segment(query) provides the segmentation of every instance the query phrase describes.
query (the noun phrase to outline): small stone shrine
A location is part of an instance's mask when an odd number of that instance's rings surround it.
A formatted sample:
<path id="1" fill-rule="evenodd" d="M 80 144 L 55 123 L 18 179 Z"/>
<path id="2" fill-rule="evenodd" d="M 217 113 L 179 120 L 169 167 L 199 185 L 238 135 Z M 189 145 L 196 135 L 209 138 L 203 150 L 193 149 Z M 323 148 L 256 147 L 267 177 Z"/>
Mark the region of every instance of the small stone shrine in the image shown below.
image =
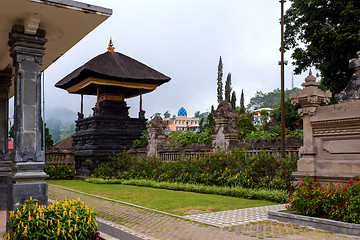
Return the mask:
<path id="1" fill-rule="evenodd" d="M 238 136 L 240 129 L 236 124 L 236 120 L 238 116 L 238 114 L 232 107 L 230 103 L 226 101 L 222 101 L 218 106 L 215 112 L 213 113 L 213 117 L 216 123 L 214 130 L 213 137 L 213 141 L 212 143 L 214 152 L 218 149 L 229 149 L 230 146 L 238 143 Z"/>
<path id="2" fill-rule="evenodd" d="M 149 133 L 148 139 L 147 154 L 148 157 L 153 156 L 157 156 L 158 158 L 158 149 L 165 144 L 166 140 L 166 135 L 164 130 L 166 126 L 166 124 L 160 116 L 155 116 L 147 125 L 147 126 Z"/>
<path id="3" fill-rule="evenodd" d="M 293 174 L 297 179 L 296 186 L 303 177 L 309 176 L 324 183 L 332 182 L 336 182 L 360 175 L 360 100 L 356 100 L 351 96 L 351 92 L 347 93 L 344 91 L 342 96 L 347 96 L 348 101 L 343 100 L 338 104 L 326 106 L 319 106 L 322 104 L 329 104 L 331 96 L 330 90 L 325 92 L 318 88 L 319 84 L 311 72 L 302 85 L 304 88 L 298 92 L 292 92 L 290 96 L 292 104 L 299 104 L 303 107 L 299 109 L 299 113 L 303 118 L 303 145 L 300 149 L 301 158 L 298 160 L 297 169 Z M 359 71 L 356 72 L 357 76 L 353 76 L 353 79 L 359 79 Z M 354 88 L 349 89 L 353 92 Z"/>
<path id="4" fill-rule="evenodd" d="M 112 153 L 117 153 L 129 148 L 133 145 L 133 140 L 138 139 L 146 128 L 145 111 L 142 110 L 142 94 L 149 93 L 164 83 L 168 82 L 170 78 L 147 66 L 129 57 L 115 51 L 110 39 L 108 51 L 99 55 L 74 71 L 56 84 L 55 86 L 67 90 L 69 93 L 81 95 L 81 112 L 77 114 L 79 117 L 76 123 L 76 133 L 72 136 L 73 140 L 73 146 L 75 151 L 76 171 L 76 176 L 89 176 L 99 163 L 107 160 Z M 93 116 L 84 119 L 83 108 L 83 95 L 97 95 L 97 104 L 93 109 Z M 125 100 L 127 98 L 131 98 L 136 96 L 140 96 L 140 107 L 139 118 L 130 118 Z"/>

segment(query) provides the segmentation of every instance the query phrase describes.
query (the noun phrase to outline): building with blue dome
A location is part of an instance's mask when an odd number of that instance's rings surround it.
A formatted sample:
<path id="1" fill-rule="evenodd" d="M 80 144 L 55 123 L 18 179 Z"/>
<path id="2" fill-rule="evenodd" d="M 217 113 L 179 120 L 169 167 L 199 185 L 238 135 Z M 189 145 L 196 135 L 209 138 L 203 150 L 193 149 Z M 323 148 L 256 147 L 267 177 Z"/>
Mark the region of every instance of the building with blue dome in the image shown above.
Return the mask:
<path id="1" fill-rule="evenodd" d="M 164 119 L 164 120 L 167 124 L 167 131 L 173 131 L 182 132 L 186 131 L 197 132 L 200 130 L 199 127 L 199 123 L 200 119 L 198 118 L 188 118 L 186 108 L 182 107 L 178 110 L 178 114 L 176 118 L 168 119 Z"/>
<path id="2" fill-rule="evenodd" d="M 178 117 L 187 117 L 187 112 L 185 108 L 183 107 L 181 107 L 178 112 Z"/>

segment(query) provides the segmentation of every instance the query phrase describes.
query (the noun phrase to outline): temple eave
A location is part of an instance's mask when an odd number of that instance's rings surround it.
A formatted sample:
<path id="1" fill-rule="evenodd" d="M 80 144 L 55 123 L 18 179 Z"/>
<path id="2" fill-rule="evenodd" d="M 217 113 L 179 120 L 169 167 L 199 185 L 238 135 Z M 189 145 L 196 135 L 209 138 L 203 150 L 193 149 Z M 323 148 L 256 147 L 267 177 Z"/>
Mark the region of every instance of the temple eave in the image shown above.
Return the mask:
<path id="1" fill-rule="evenodd" d="M 79 94 L 84 93 L 82 94 L 92 95 L 93 89 L 96 89 L 97 87 L 101 87 L 101 88 L 109 86 L 114 87 L 130 89 L 141 89 L 148 90 L 152 91 L 156 89 L 158 85 L 154 84 L 141 83 L 135 82 L 121 81 L 105 79 L 89 78 L 86 79 L 66 89 L 69 93 L 75 93 Z M 112 90 L 117 92 L 116 88 Z"/>

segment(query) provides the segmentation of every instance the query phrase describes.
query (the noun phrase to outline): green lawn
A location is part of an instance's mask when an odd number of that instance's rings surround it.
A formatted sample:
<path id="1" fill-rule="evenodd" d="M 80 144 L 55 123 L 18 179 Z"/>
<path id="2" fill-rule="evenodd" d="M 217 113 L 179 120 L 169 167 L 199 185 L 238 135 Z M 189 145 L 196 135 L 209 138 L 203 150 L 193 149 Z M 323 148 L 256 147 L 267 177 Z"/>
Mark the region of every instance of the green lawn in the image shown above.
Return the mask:
<path id="1" fill-rule="evenodd" d="M 115 184 L 94 184 L 79 180 L 47 180 L 48 183 L 61 186 L 88 193 L 122 201 L 162 211 L 179 215 L 183 215 L 200 213 L 221 211 L 263 206 L 278 204 L 273 202 L 262 200 L 252 200 L 218 195 L 202 194 L 190 192 L 176 191 L 143 187 Z"/>

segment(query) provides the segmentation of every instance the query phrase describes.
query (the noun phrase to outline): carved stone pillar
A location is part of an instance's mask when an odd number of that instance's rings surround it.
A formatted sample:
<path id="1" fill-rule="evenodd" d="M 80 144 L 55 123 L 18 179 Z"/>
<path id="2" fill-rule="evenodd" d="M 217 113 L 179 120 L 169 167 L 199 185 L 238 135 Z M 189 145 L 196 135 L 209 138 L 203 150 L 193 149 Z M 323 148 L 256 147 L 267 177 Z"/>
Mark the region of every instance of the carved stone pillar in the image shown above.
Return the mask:
<path id="1" fill-rule="evenodd" d="M 47 204 L 48 197 L 47 184 L 43 181 L 47 176 L 42 169 L 45 167 L 44 152 L 41 148 L 41 85 L 40 78 L 42 61 L 42 57 L 45 53 L 44 45 L 47 41 L 45 38 L 45 31 L 39 29 L 35 35 L 25 34 L 23 26 L 14 25 L 9 36 L 10 55 L 13 59 L 13 65 L 15 68 L 14 83 L 15 81 L 15 99 L 14 114 L 15 112 L 14 131 L 15 136 L 14 145 L 14 153 L 12 156 L 12 172 L 9 176 L 10 181 L 8 195 L 8 210 L 13 210 L 31 196 L 35 199 L 39 199 L 39 204 Z"/>
<path id="2" fill-rule="evenodd" d="M 298 161 L 297 167 L 297 171 L 292 174 L 299 179 L 305 176 L 316 176 L 315 163 L 317 150 L 314 143 L 313 132 L 311 122 L 311 118 L 315 113 L 318 107 L 323 103 L 328 104 L 332 95 L 330 91 L 328 90 L 325 92 L 319 89 L 318 86 L 320 83 L 316 82 L 316 78 L 312 74 L 311 69 L 308 75 L 302 85 L 304 88 L 298 92 L 292 92 L 290 95 L 291 103 L 295 105 L 299 103 L 303 107 L 298 110 L 299 114 L 303 117 L 303 145 L 300 149 L 300 153 L 302 157 Z"/>
<path id="3" fill-rule="evenodd" d="M 8 176 L 11 172 L 9 155 L 8 152 L 8 113 L 9 113 L 8 109 L 9 103 L 8 98 L 10 86 L 11 86 L 12 70 L 10 67 L 0 71 L 0 210 L 5 210 L 7 207 L 7 202 L 8 180 Z"/>
<path id="4" fill-rule="evenodd" d="M 230 103 L 226 101 L 222 101 L 219 105 L 216 111 L 214 112 L 213 117 L 216 123 L 213 136 L 213 140 L 212 144 L 213 146 L 213 150 L 216 151 L 216 149 L 229 149 L 231 145 L 232 145 L 238 142 L 238 135 L 240 130 L 236 124 L 236 120 L 238 116 L 237 112 L 233 109 Z"/>

